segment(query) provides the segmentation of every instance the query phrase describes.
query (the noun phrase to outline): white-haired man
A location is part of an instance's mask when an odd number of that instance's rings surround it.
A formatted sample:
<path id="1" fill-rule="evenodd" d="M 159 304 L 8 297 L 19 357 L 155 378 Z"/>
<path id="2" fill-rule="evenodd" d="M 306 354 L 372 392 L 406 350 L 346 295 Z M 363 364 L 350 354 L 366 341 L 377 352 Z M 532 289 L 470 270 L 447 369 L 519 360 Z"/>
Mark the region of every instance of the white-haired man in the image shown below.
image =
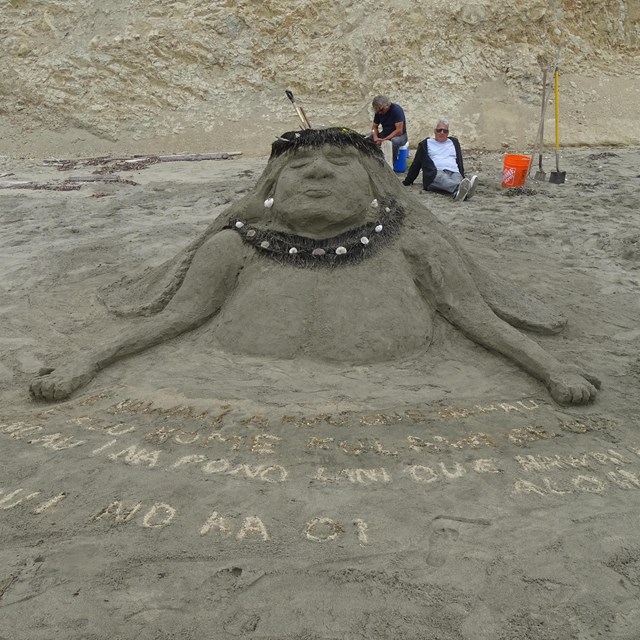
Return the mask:
<path id="1" fill-rule="evenodd" d="M 469 179 L 465 175 L 461 147 L 457 138 L 449 135 L 449 121 L 444 118 L 439 118 L 435 125 L 433 138 L 429 137 L 419 143 L 414 159 L 402 184 L 407 186 L 411 185 L 422 169 L 423 186 L 424 190 L 448 193 L 457 201 L 467 200 L 473 195 L 476 186 L 477 176 L 473 174 Z"/>

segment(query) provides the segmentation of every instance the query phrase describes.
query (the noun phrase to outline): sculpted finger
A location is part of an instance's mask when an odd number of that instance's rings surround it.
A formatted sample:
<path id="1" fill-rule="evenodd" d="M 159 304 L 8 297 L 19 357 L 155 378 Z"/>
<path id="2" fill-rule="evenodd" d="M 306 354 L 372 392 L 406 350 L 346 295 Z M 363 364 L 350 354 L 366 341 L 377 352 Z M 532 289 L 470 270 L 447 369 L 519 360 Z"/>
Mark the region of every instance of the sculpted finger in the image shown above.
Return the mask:
<path id="1" fill-rule="evenodd" d="M 40 394 L 43 399 L 48 400 L 52 400 L 55 387 L 55 383 L 49 378 L 43 378 L 40 384 Z"/>
<path id="2" fill-rule="evenodd" d="M 596 376 L 586 371 L 582 373 L 583 377 L 591 383 L 595 389 L 600 389 L 601 387 L 601 380 Z"/>
<path id="3" fill-rule="evenodd" d="M 52 396 L 51 399 L 56 400 L 62 400 L 66 399 L 71 395 L 72 389 L 70 383 L 61 383 L 56 385 L 52 392 Z"/>
<path id="4" fill-rule="evenodd" d="M 586 370 L 580 366 L 575 366 L 574 371 L 579 375 L 586 380 L 597 389 L 601 389 L 601 382 L 599 378 L 592 373 Z"/>
<path id="5" fill-rule="evenodd" d="M 41 380 L 37 378 L 31 382 L 29 389 L 30 395 L 35 399 L 41 399 Z"/>
<path id="6" fill-rule="evenodd" d="M 577 386 L 576 392 L 577 390 L 575 404 L 586 404 L 593 400 L 597 392 L 595 387 L 589 383 Z"/>
<path id="7" fill-rule="evenodd" d="M 583 385 L 578 390 L 578 398 L 577 404 L 587 404 L 590 400 L 591 396 L 589 388 L 592 385 Z"/>
<path id="8" fill-rule="evenodd" d="M 562 384 L 553 384 L 550 390 L 552 396 L 558 403 L 563 404 L 570 404 L 572 401 L 572 396 L 571 392 L 569 388 Z"/>

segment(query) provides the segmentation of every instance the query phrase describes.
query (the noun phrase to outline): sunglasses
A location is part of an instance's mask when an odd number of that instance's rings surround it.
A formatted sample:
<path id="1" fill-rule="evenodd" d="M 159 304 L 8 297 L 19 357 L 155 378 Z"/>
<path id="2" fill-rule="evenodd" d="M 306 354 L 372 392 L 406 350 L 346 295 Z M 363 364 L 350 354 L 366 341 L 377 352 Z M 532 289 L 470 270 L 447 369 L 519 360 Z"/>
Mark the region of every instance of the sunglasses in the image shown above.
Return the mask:
<path id="1" fill-rule="evenodd" d="M 437 128 L 434 130 L 438 133 L 447 133 L 450 131 L 447 129 L 441 128 Z"/>

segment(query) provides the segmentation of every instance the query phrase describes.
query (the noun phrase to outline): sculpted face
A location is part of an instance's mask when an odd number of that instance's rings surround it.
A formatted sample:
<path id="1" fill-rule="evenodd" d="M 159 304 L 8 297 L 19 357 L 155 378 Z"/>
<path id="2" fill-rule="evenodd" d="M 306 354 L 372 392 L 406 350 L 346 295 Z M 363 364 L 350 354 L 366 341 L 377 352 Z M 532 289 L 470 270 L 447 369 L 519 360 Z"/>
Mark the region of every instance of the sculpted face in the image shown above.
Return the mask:
<path id="1" fill-rule="evenodd" d="M 277 225 L 297 234 L 317 238 L 329 237 L 364 223 L 373 197 L 369 176 L 359 159 L 359 153 L 356 149 L 326 144 L 319 147 L 302 148 L 293 154 L 280 174 L 274 194 L 273 219 Z"/>

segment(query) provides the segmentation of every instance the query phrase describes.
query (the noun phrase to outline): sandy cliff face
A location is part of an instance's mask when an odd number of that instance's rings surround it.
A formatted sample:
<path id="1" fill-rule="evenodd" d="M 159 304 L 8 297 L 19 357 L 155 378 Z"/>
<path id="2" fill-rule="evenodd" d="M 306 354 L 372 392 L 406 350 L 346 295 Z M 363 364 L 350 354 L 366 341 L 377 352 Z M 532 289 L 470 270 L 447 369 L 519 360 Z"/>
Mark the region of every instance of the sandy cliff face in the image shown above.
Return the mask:
<path id="1" fill-rule="evenodd" d="M 640 97 L 640 2 L 636 0 L 559 0 L 551 3 L 541 0 L 468 1 L 400 0 L 382 3 L 371 0 L 236 0 L 165 2 L 150 0 L 74 0 L 0 0 L 0 62 L 5 71 L 0 79 L 0 131 L 4 153 L 84 153 L 235 149 L 262 155 L 276 134 L 299 125 L 283 90 L 291 88 L 315 125 L 345 125 L 366 131 L 370 120 L 369 101 L 375 93 L 385 93 L 406 108 L 410 138 L 415 142 L 431 130 L 434 118 L 446 114 L 468 146 L 526 148 L 533 143 L 539 122 L 542 69 L 552 65 L 560 47 L 562 144 L 632 144 L 640 142 L 640 119 L 636 105 Z M 552 142 L 552 107 L 547 110 L 547 142 Z"/>

